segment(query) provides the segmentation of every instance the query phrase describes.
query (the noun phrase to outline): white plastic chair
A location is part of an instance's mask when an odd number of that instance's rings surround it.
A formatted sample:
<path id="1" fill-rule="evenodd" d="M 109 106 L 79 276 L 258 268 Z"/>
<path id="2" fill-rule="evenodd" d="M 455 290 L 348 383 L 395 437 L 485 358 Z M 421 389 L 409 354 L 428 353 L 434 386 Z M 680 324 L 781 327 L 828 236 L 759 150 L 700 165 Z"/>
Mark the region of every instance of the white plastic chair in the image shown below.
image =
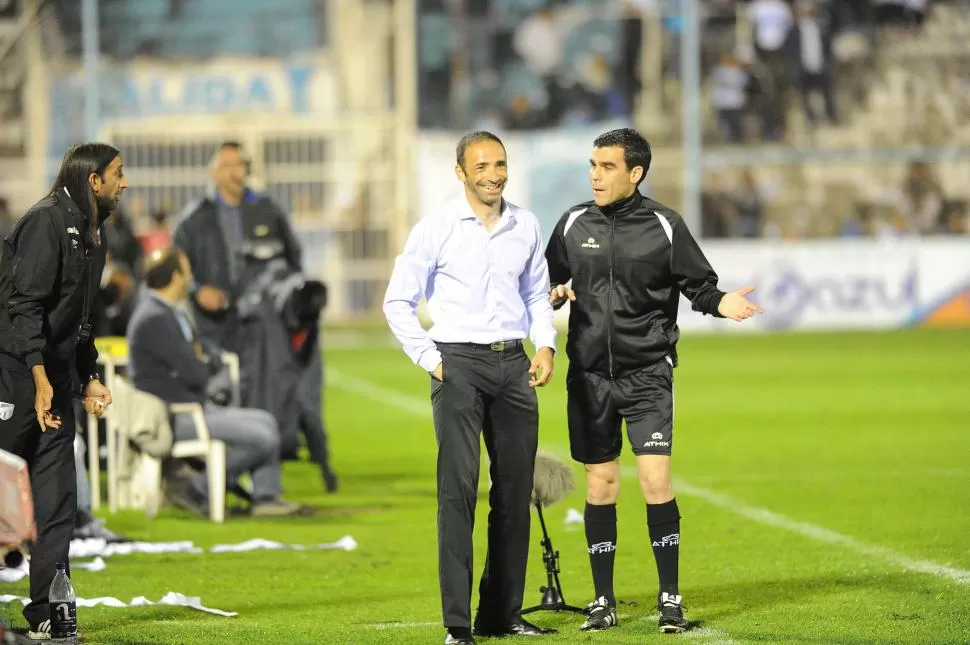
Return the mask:
<path id="1" fill-rule="evenodd" d="M 192 421 L 196 431 L 196 439 L 174 442 L 170 456 L 177 459 L 190 458 L 201 459 L 205 462 L 209 486 L 209 516 L 214 522 L 222 523 L 225 518 L 226 474 L 226 456 L 227 448 L 224 442 L 210 437 L 202 405 L 195 403 L 181 403 L 168 405 L 169 413 L 188 416 Z M 149 518 L 155 517 L 160 503 L 162 470 L 160 461 L 146 454 L 142 454 L 137 476 L 128 490 L 120 491 L 116 464 L 121 455 L 123 440 L 109 413 L 107 421 L 109 455 L 116 458 L 109 460 L 108 473 L 109 507 L 113 513 L 119 508 L 141 508 Z M 238 355 L 224 351 L 222 358 L 228 368 L 232 385 L 231 406 L 238 407 L 241 402 L 240 372 Z"/>
<path id="2" fill-rule="evenodd" d="M 223 352 L 222 359 L 226 365 L 229 372 L 232 384 L 232 390 L 231 407 L 241 407 L 241 392 L 240 369 L 240 363 L 238 355 L 232 352 Z"/>
<path id="3" fill-rule="evenodd" d="M 226 479 L 226 445 L 223 441 L 210 439 L 203 406 L 197 403 L 180 403 L 170 405 L 169 409 L 172 414 L 182 414 L 191 417 L 196 430 L 196 439 L 174 442 L 171 455 L 172 458 L 200 458 L 205 461 L 209 487 L 209 511 L 210 519 L 218 523 L 223 523 L 225 516 Z"/>

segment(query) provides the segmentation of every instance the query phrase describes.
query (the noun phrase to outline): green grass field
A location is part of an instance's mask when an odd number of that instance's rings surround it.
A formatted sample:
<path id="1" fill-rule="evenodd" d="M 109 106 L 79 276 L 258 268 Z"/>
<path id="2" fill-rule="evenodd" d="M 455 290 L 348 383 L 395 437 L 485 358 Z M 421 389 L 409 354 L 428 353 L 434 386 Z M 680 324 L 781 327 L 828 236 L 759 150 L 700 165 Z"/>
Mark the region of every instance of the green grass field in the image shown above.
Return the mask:
<path id="1" fill-rule="evenodd" d="M 684 338 L 676 376 L 675 486 L 682 514 L 681 589 L 697 629 L 677 637 L 656 634 L 656 572 L 647 537 L 644 507 L 626 451 L 616 570 L 621 627 L 602 634 L 582 634 L 577 615 L 537 613 L 530 619 L 561 631 L 542 640 L 549 643 L 635 643 L 682 639 L 705 643 L 969 643 L 970 632 L 970 332 L 921 330 L 874 334 L 781 335 Z M 286 464 L 284 478 L 288 496 L 320 506 L 318 517 L 278 521 L 230 520 L 220 527 L 171 509 L 151 523 L 135 512 L 109 517 L 109 527 L 143 540 L 192 540 L 201 547 L 259 537 L 295 544 L 330 542 L 351 534 L 361 546 L 355 551 L 260 552 L 210 555 L 113 556 L 101 573 L 75 572 L 78 596 L 158 599 L 169 590 L 200 597 L 205 606 L 239 612 L 236 618 L 217 617 L 182 607 L 78 608 L 79 624 L 88 644 L 441 643 L 435 543 L 435 451 L 426 378 L 383 334 L 339 335 L 328 339 L 326 409 L 336 467 L 342 477 L 342 492 L 328 497 L 310 464 Z M 577 491 L 545 514 L 561 559 L 563 589 L 569 603 L 584 605 L 591 599 L 592 588 L 582 527 L 563 523 L 568 508 L 582 510 L 585 496 L 581 468 L 575 467 Z M 552 384 L 541 392 L 541 447 L 567 457 L 563 359 Z M 537 604 L 544 579 L 536 520 L 525 603 Z M 483 561 L 487 482 L 483 477 L 476 530 L 476 581 Z M 0 585 L 0 593 L 27 593 L 24 583 Z M 19 605 L 5 608 L 19 617 Z"/>

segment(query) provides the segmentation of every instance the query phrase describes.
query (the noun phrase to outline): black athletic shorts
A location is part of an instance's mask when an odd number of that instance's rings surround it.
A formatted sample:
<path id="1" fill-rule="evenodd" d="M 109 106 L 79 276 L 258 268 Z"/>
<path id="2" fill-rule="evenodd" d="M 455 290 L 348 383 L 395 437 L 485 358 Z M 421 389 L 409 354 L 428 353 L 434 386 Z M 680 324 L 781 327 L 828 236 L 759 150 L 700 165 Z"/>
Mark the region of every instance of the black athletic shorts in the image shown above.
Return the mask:
<path id="1" fill-rule="evenodd" d="M 635 455 L 653 454 L 670 456 L 672 448 L 673 418 L 673 366 L 665 359 L 627 375 L 613 380 L 570 367 L 567 374 L 568 420 L 571 454 L 576 461 L 587 464 L 605 463 L 618 458 L 622 448 L 621 422 L 626 421 L 628 439 Z"/>

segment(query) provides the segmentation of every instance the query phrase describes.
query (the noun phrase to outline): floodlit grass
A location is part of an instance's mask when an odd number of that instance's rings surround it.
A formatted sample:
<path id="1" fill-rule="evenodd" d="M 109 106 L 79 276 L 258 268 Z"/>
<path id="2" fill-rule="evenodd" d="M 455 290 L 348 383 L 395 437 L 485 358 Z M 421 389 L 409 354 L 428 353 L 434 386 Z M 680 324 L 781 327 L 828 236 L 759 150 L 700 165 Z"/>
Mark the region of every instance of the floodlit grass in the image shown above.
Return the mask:
<path id="1" fill-rule="evenodd" d="M 656 634 L 656 571 L 648 541 L 643 501 L 627 467 L 620 500 L 617 575 L 620 627 L 603 634 L 581 634 L 577 615 L 533 613 L 530 620 L 559 628 L 560 634 L 539 639 L 549 643 L 634 643 L 690 637 L 691 642 L 836 643 L 970 643 L 970 369 L 970 332 L 922 330 L 873 334 L 688 337 L 681 344 L 682 365 L 676 372 L 675 470 L 682 516 L 681 587 L 691 620 L 701 624 L 692 634 L 665 637 Z M 114 556 L 103 573 L 74 572 L 79 596 L 158 599 L 169 590 L 200 597 L 205 606 L 240 612 L 232 619 L 181 608 L 78 608 L 79 623 L 88 643 L 122 644 L 433 643 L 442 641 L 435 543 L 435 448 L 427 401 L 429 379 L 382 335 L 367 332 L 350 345 L 335 336 L 328 338 L 326 413 L 343 490 L 332 496 L 324 495 L 318 472 L 307 463 L 285 465 L 284 480 L 288 497 L 320 506 L 319 516 L 281 521 L 230 520 L 220 527 L 171 509 L 151 523 L 135 512 L 108 518 L 110 527 L 145 541 L 191 540 L 202 547 L 260 537 L 295 544 L 330 542 L 351 534 L 361 546 L 355 551 L 258 552 L 202 555 Z M 584 507 L 582 470 L 576 466 L 577 492 L 545 513 L 555 547 L 561 552 L 562 582 L 567 601 L 584 606 L 591 598 L 592 588 L 582 527 L 564 525 L 565 511 Z M 541 392 L 541 446 L 567 458 L 563 359 L 552 384 Z M 526 594 L 526 604 L 538 603 L 544 578 L 536 521 Z M 476 529 L 476 579 L 483 564 L 487 482 L 483 477 Z M 27 581 L 0 586 L 0 593 L 27 594 Z"/>

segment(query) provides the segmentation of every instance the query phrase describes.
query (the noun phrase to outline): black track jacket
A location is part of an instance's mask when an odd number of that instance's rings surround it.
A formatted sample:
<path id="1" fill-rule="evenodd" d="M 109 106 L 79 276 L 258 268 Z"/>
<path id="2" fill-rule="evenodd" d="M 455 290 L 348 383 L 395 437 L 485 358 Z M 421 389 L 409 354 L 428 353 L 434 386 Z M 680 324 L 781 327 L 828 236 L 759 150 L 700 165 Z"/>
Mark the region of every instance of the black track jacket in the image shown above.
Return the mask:
<path id="1" fill-rule="evenodd" d="M 62 188 L 33 206 L 18 222 L 3 242 L 0 264 L 0 351 L 13 356 L 30 368 L 38 364 L 45 364 L 49 378 L 55 379 L 53 372 L 70 374 L 75 367 L 82 385 L 96 375 L 98 354 L 93 335 L 79 343 L 79 331 L 86 313 L 90 322 L 93 299 L 98 287 L 105 262 L 106 246 L 92 247 L 88 240 L 88 222 L 80 209 Z M 105 240 L 104 227 L 100 226 L 101 239 Z"/>
<path id="2" fill-rule="evenodd" d="M 555 227 L 546 250 L 552 286 L 571 282 L 577 300 L 570 304 L 567 351 L 572 367 L 608 378 L 622 377 L 667 357 L 677 366 L 676 344 L 679 338 L 677 319 L 679 294 L 683 293 L 692 303 L 694 310 L 720 317 L 717 308 L 724 293 L 717 288 L 718 278 L 679 214 L 637 192 L 631 197 L 601 209 L 592 202 L 585 202 L 568 210 Z"/>

